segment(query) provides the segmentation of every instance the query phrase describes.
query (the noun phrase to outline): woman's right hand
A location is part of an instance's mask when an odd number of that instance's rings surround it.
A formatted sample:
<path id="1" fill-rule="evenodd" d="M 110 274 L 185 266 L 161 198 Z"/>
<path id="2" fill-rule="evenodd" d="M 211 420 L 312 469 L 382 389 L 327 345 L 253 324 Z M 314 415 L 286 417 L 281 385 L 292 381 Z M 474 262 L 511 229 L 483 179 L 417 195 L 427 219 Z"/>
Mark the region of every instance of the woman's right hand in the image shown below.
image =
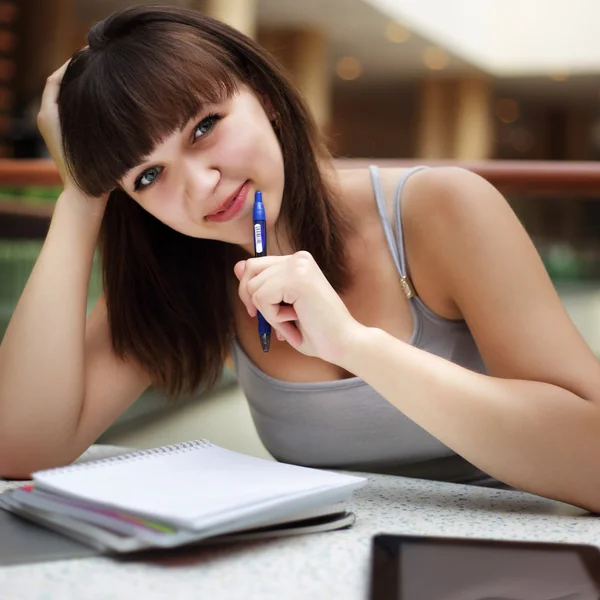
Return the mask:
<path id="1" fill-rule="evenodd" d="M 41 102 L 40 110 L 37 117 L 38 126 L 51 156 L 58 170 L 65 191 L 74 191 L 76 197 L 87 196 L 74 182 L 67 171 L 65 164 L 63 145 L 58 106 L 58 96 L 62 80 L 70 60 L 65 63 L 47 79 Z M 101 200 L 101 213 L 103 213 L 109 195 L 108 193 L 95 200 Z M 93 206 L 99 207 L 96 201 Z"/>
<path id="2" fill-rule="evenodd" d="M 58 170 L 65 189 L 74 185 L 67 174 L 65 164 L 57 100 L 63 76 L 70 61 L 67 61 L 47 79 L 42 97 L 40 109 L 37 119 L 38 127 L 54 162 Z"/>

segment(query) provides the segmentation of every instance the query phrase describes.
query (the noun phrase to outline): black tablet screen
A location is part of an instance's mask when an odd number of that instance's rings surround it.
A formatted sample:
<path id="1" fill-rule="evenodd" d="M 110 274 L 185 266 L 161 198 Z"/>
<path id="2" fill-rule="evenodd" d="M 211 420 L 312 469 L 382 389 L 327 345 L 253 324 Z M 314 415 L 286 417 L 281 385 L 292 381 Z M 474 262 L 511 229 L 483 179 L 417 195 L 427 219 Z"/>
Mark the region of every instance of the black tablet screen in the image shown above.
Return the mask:
<path id="1" fill-rule="evenodd" d="M 436 543 L 433 538 L 430 542 L 405 541 L 400 544 L 397 554 L 388 558 L 394 565 L 396 576 L 387 579 L 387 591 L 381 595 L 372 595 L 373 600 L 599 600 L 600 588 L 581 554 L 565 544 L 563 549 L 553 547 L 549 548 L 500 543 L 466 544 Z M 391 591 L 390 586 L 397 588 Z"/>

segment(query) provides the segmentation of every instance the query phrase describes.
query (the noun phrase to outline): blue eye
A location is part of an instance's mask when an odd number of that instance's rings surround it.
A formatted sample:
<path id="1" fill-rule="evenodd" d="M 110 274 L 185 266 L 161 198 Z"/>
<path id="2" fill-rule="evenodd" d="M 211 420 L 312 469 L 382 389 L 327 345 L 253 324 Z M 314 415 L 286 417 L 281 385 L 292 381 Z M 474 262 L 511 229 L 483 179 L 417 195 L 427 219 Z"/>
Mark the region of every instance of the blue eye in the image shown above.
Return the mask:
<path id="1" fill-rule="evenodd" d="M 162 167 L 156 166 L 148 169 L 143 172 L 136 180 L 134 184 L 134 190 L 136 192 L 152 185 L 159 175 L 162 170 Z"/>
<path id="2" fill-rule="evenodd" d="M 193 137 L 194 141 L 207 134 L 214 126 L 218 120 L 220 120 L 221 116 L 216 114 L 211 114 L 202 120 L 195 128 L 193 133 Z"/>
<path id="3" fill-rule="evenodd" d="M 136 180 L 134 183 L 134 192 L 143 191 L 153 185 L 160 175 L 163 169 L 161 166 L 155 166 L 145 170 Z M 209 114 L 197 124 L 192 133 L 192 141 L 195 142 L 209 133 L 213 129 L 215 125 L 222 117 L 220 114 Z"/>

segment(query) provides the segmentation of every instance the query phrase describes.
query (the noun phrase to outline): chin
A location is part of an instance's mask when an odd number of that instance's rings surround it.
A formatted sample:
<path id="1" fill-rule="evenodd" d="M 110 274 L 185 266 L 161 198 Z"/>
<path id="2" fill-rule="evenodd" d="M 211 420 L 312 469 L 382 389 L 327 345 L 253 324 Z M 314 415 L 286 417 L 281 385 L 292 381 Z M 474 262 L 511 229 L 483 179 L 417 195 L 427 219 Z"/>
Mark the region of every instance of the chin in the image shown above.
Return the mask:
<path id="1" fill-rule="evenodd" d="M 221 241 L 223 242 L 240 246 L 252 246 L 254 241 L 253 238 L 252 231 L 246 234 L 241 232 L 237 232 L 229 236 L 225 236 Z"/>

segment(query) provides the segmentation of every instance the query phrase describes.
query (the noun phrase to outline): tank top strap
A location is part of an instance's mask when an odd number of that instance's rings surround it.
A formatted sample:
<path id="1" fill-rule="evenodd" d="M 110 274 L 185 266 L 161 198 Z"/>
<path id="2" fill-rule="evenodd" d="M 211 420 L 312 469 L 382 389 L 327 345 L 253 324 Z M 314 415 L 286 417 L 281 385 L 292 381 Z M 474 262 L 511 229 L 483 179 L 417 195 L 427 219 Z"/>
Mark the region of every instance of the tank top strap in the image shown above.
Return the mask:
<path id="1" fill-rule="evenodd" d="M 370 166 L 369 169 L 377 205 L 378 212 L 381 220 L 385 236 L 397 270 L 402 277 L 404 274 L 400 256 L 394 238 L 393 229 L 387 216 L 387 210 L 385 198 L 381 184 L 379 168 L 376 166 Z"/>
<path id="2" fill-rule="evenodd" d="M 394 209 L 393 216 L 395 227 L 392 227 L 387 215 L 387 208 L 381 184 L 379 168 L 376 166 L 370 166 L 369 168 L 378 209 L 385 235 L 393 257 L 394 262 L 398 271 L 404 291 L 408 298 L 417 297 L 407 272 L 405 249 L 401 213 L 402 194 L 406 183 L 409 177 L 414 173 L 427 168 L 426 166 L 417 166 L 409 169 L 403 173 L 397 184 L 394 200 Z"/>

